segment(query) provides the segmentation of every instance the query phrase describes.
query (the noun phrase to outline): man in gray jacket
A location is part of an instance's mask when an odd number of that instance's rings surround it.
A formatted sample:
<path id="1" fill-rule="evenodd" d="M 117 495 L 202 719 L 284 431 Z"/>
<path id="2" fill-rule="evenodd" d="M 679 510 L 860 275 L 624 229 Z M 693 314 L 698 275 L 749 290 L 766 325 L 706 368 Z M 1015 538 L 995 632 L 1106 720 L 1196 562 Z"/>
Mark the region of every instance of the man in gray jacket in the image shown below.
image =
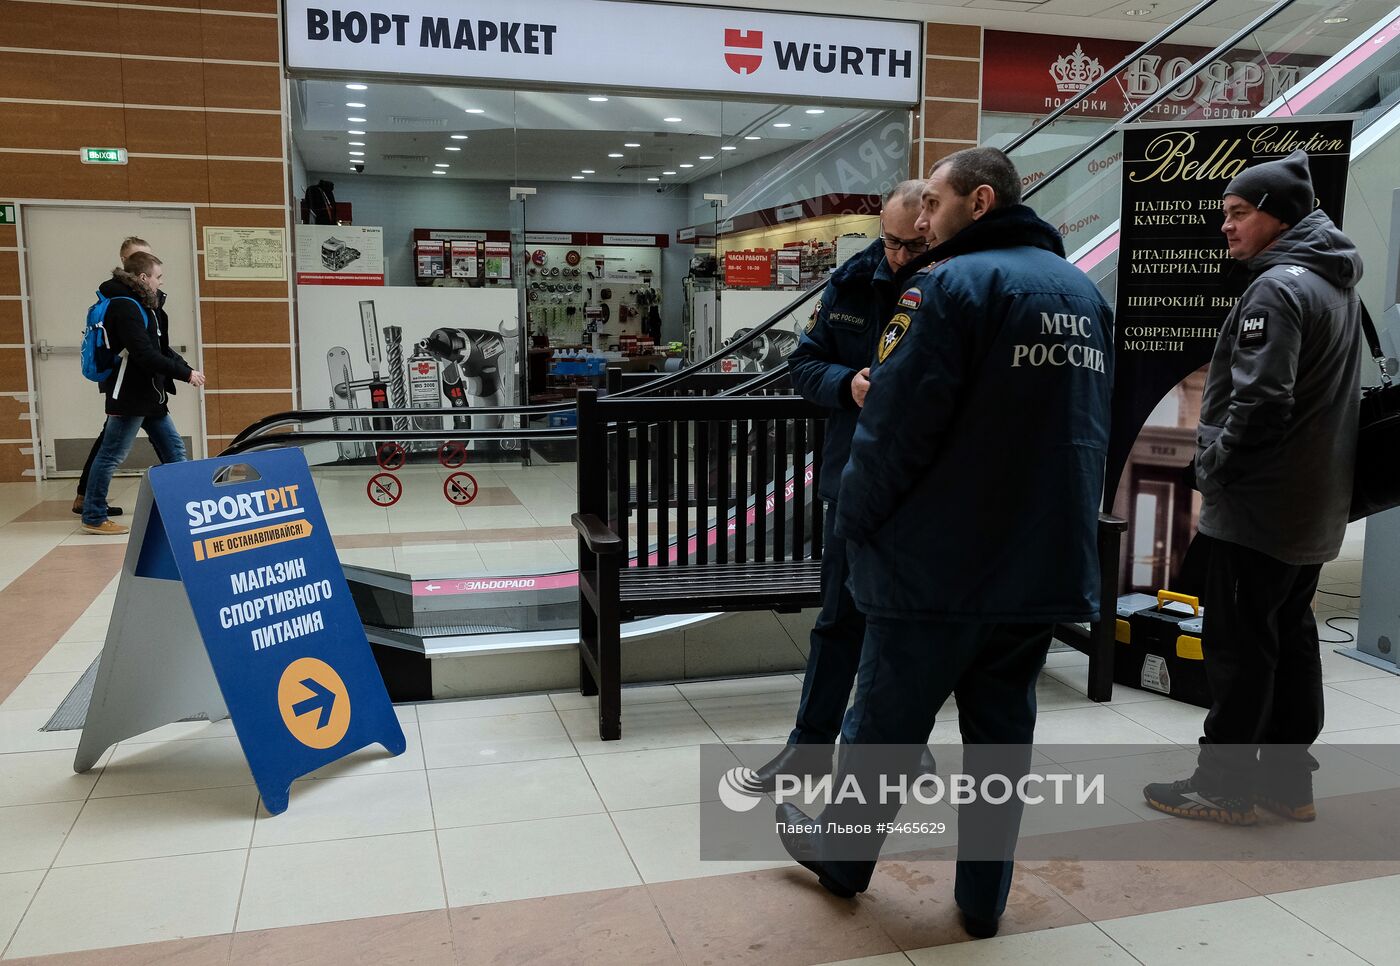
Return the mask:
<path id="1" fill-rule="evenodd" d="M 1315 204 L 1307 157 L 1301 149 L 1286 158 L 1245 169 L 1224 193 L 1224 226 L 1230 254 L 1257 275 L 1222 325 L 1204 393 L 1197 443 L 1196 476 L 1203 499 L 1198 532 L 1212 541 L 1204 595 L 1204 658 L 1213 701 L 1206 719 L 1196 773 L 1183 781 L 1150 784 L 1143 790 L 1149 806 L 1169 814 L 1235 824 L 1253 824 L 1256 804 L 1302 822 L 1315 818 L 1310 775 L 1315 764 L 1307 750 L 1323 729 L 1323 695 L 1319 643 L 1312 605 L 1322 564 L 1338 556 L 1348 521 L 1359 407 L 1361 344 L 1360 302 L 1354 289 L 1363 268 L 1353 242 Z"/>

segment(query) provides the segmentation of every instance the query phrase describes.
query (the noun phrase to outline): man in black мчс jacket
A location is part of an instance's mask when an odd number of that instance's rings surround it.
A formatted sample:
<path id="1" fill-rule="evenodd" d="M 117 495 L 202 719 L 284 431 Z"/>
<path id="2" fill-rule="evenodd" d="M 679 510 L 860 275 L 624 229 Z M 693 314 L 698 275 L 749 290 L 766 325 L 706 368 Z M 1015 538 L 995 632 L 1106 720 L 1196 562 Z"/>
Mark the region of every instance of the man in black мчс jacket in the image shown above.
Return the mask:
<path id="1" fill-rule="evenodd" d="M 824 437 L 820 497 L 828 502 L 822 561 L 822 605 L 810 636 L 810 649 L 796 721 L 786 749 L 756 773 L 765 791 L 772 791 L 779 774 L 825 773 L 830 767 L 830 747 L 839 733 L 859 664 L 866 622 L 846 587 L 848 572 L 844 540 L 832 533 L 841 474 L 846 464 L 854 429 L 869 387 L 869 371 L 879 333 L 893 311 L 902 285 L 920 264 L 929 242 L 917 229 L 923 180 L 908 180 L 896 185 L 884 200 L 881 212 L 881 236 L 834 271 L 788 363 L 792 385 L 802 396 L 830 410 Z M 817 753 L 804 758 L 804 745 Z"/>
<path id="2" fill-rule="evenodd" d="M 1210 542 L 1204 593 L 1204 665 L 1213 701 L 1204 725 L 1197 770 L 1188 780 L 1148 784 L 1143 793 L 1149 806 L 1175 816 L 1246 825 L 1256 822 L 1255 804 L 1303 822 L 1315 817 L 1311 777 L 1315 762 L 1307 750 L 1323 727 L 1323 690 L 1319 640 L 1312 605 L 1322 564 L 1339 553 L 1349 517 L 1360 397 L 1361 307 L 1355 288 L 1363 269 L 1355 246 L 1316 205 L 1307 156 L 1300 149 L 1286 158 L 1249 167 L 1226 187 L 1223 204 L 1229 253 L 1257 276 L 1225 320 L 1219 335 L 1203 397 L 1195 465 L 1203 502 L 1197 530 Z"/>
<path id="3" fill-rule="evenodd" d="M 868 745 L 897 745 L 908 775 L 944 701 L 955 694 L 965 750 L 963 770 L 980 784 L 992 758 L 1014 786 L 1029 764 L 1035 717 L 1034 689 L 1056 622 L 1090 620 L 1098 615 L 1097 523 L 1107 445 L 1112 373 L 1112 314 L 1092 281 L 1066 261 L 1059 233 L 1020 203 L 1020 177 L 1008 158 L 993 148 L 957 151 L 935 165 L 923 198 L 923 218 L 935 241 L 933 266 L 916 276 L 880 337 L 867 403 L 860 416 L 840 490 L 836 532 L 849 542 L 852 594 L 868 623 L 856 716 L 855 741 L 835 788 L 853 776 L 871 803 L 839 798 L 813 820 L 788 802 L 777 808 L 784 847 L 833 893 L 850 897 L 868 887 L 885 834 L 880 826 L 898 813 L 898 801 L 880 801 L 881 776 Z M 980 800 L 960 806 L 955 897 L 969 933 L 994 935 L 1009 892 L 1021 805 L 1014 796 L 1006 805 Z M 810 828 L 873 829 L 841 843 Z"/>
<path id="4" fill-rule="evenodd" d="M 108 520 L 107 498 L 112 476 L 130 451 L 138 432 L 144 428 L 162 464 L 187 459 L 183 442 L 168 412 L 167 401 L 178 380 L 199 387 L 205 385 L 204 373 L 192 369 L 181 356 L 170 348 L 167 317 L 164 308 L 162 261 L 149 252 L 135 252 L 98 290 L 110 300 L 104 320 L 111 350 L 117 354 L 117 365 L 102 386 L 106 399 L 107 420 L 103 430 L 101 446 L 93 464 L 84 501 L 82 523 L 84 531 L 97 534 L 123 534 L 129 529 Z"/>

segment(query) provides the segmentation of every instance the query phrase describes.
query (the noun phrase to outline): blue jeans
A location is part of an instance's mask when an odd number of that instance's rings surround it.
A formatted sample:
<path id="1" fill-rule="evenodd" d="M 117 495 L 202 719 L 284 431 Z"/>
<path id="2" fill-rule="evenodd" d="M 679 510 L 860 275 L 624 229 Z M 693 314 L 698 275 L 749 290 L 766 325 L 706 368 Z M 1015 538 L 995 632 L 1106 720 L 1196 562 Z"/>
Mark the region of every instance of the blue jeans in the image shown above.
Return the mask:
<path id="1" fill-rule="evenodd" d="M 860 612 L 847 587 L 848 568 L 846 541 L 833 533 L 837 503 L 831 501 L 827 510 L 821 576 L 822 605 L 811 634 L 808 660 L 795 726 L 788 739 L 789 744 L 833 744 L 840 732 L 844 740 L 850 740 L 854 733 L 852 727 L 842 728 L 848 699 L 855 681 L 866 630 L 865 616 Z"/>
<path id="2" fill-rule="evenodd" d="M 84 525 L 101 525 L 108 517 L 108 493 L 113 475 L 129 453 L 140 430 L 145 430 L 159 459 L 164 463 L 178 462 L 187 460 L 184 444 L 169 413 L 159 416 L 124 416 L 108 415 L 102 434 L 102 444 L 93 463 L 84 499 L 82 518 Z"/>

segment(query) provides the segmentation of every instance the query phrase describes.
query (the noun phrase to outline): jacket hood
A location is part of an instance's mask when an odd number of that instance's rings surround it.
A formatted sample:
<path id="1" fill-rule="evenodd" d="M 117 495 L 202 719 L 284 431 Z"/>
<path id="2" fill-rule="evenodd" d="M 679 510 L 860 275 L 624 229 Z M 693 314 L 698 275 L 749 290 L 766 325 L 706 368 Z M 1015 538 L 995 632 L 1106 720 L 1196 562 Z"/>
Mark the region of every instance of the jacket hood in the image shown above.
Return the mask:
<path id="1" fill-rule="evenodd" d="M 1353 288 L 1362 276 L 1363 265 L 1354 243 L 1340 231 L 1326 214 L 1319 209 L 1312 212 L 1280 235 L 1273 245 L 1247 262 L 1249 270 L 1257 274 L 1277 265 L 1300 265 L 1320 275 L 1339 288 Z"/>
<path id="2" fill-rule="evenodd" d="M 110 298 L 114 294 L 132 298 L 149 308 L 154 309 L 159 308 L 163 300 L 160 296 L 164 293 L 150 293 L 145 287 L 141 285 L 137 277 L 119 268 L 112 270 L 112 278 L 110 282 L 104 282 L 98 291 Z M 126 291 L 113 291 L 120 288 Z"/>
<path id="3" fill-rule="evenodd" d="M 1015 205 L 1004 208 L 994 209 L 930 252 L 930 261 L 940 261 L 960 255 L 983 250 L 1019 247 L 1040 248 L 1064 258 L 1065 250 L 1060 233 L 1026 205 Z"/>

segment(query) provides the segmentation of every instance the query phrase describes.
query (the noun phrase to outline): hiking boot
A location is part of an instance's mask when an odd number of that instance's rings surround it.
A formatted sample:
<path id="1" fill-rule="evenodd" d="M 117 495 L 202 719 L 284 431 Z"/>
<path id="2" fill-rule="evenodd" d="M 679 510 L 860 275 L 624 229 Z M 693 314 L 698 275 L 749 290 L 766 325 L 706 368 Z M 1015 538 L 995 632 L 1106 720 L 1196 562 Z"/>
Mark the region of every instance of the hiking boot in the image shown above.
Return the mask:
<path id="1" fill-rule="evenodd" d="M 99 524 L 94 525 L 85 523 L 82 524 L 82 528 L 86 533 L 101 535 L 120 535 L 129 533 L 129 528 L 115 523 L 108 519 Z"/>
<path id="2" fill-rule="evenodd" d="M 1214 795 L 1206 795 L 1197 789 L 1193 778 L 1167 783 L 1153 783 L 1144 787 L 1143 792 L 1146 802 L 1151 808 L 1177 817 L 1218 822 L 1224 824 L 1245 826 L 1254 825 L 1257 819 L 1253 804 L 1243 799 Z"/>
<path id="3" fill-rule="evenodd" d="M 85 500 L 83 496 L 77 496 L 74 501 L 72 507 L 72 512 L 78 515 L 82 514 Z M 108 516 L 118 516 L 123 515 L 123 507 L 108 505 Z"/>

